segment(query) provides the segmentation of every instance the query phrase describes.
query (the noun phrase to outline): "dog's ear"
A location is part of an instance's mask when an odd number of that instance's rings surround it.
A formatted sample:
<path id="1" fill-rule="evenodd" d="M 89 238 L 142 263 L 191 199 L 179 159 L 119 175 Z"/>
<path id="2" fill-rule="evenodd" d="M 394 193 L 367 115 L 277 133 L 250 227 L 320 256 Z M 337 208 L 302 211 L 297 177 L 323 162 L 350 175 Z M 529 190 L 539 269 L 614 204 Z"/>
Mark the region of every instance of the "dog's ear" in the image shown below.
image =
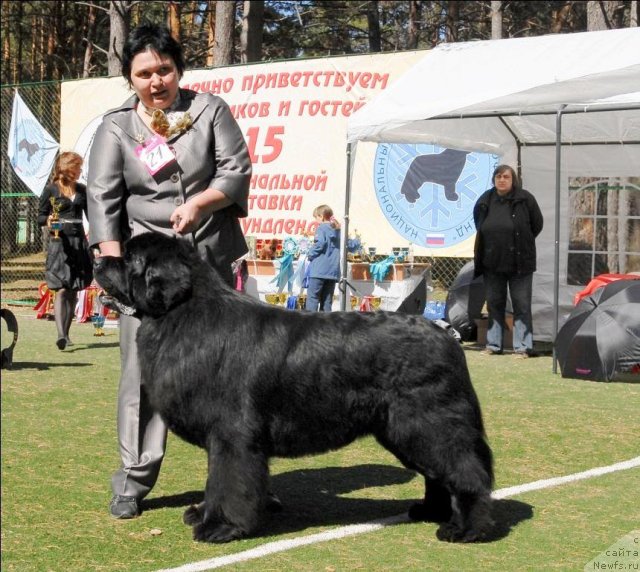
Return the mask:
<path id="1" fill-rule="evenodd" d="M 172 266 L 161 262 L 148 266 L 145 273 L 146 292 L 145 297 L 145 311 L 155 317 L 161 316 L 176 306 L 185 301 L 191 296 L 192 288 L 191 272 L 189 267 L 182 263 L 175 264 L 176 260 L 174 258 Z"/>

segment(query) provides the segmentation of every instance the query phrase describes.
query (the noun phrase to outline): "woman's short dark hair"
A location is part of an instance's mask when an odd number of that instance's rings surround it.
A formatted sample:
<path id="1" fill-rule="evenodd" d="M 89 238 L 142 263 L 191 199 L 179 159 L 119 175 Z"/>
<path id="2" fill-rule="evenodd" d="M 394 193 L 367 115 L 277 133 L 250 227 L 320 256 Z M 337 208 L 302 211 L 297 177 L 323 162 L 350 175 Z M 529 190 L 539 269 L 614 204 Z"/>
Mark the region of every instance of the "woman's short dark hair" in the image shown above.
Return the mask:
<path id="1" fill-rule="evenodd" d="M 501 164 L 496 167 L 494 171 L 491 179 L 493 184 L 495 185 L 495 178 L 497 175 L 507 171 L 511 172 L 512 178 L 512 186 L 514 190 L 521 188 L 521 184 L 520 179 L 515 170 L 510 166 L 505 164 Z"/>
<path id="2" fill-rule="evenodd" d="M 164 26 L 148 23 L 144 23 L 132 30 L 124 44 L 122 58 L 122 74 L 131 86 L 131 74 L 132 60 L 137 54 L 148 50 L 152 50 L 162 55 L 169 56 L 173 59 L 177 69 L 179 77 L 182 77 L 185 67 L 185 63 L 181 45 L 172 37 L 169 30 Z"/>

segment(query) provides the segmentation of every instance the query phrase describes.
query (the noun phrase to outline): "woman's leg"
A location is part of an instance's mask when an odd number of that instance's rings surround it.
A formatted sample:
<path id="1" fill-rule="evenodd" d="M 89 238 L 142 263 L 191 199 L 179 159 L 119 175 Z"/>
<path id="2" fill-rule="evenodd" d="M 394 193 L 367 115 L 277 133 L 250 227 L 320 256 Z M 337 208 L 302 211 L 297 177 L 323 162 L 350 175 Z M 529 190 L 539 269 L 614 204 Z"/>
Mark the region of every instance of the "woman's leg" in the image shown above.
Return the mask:
<path id="1" fill-rule="evenodd" d="M 533 274 L 528 274 L 523 276 L 512 276 L 509 280 L 509 288 L 513 309 L 513 318 L 514 322 L 513 337 L 513 347 L 515 352 L 530 354 L 533 350 L 533 336 L 531 304 L 532 298 L 532 290 Z"/>
<path id="2" fill-rule="evenodd" d="M 484 272 L 484 282 L 487 304 L 488 316 L 487 349 L 500 353 L 503 351 L 503 335 L 506 327 L 505 322 L 505 317 L 507 294 L 507 276 L 500 273 Z"/>
<path id="3" fill-rule="evenodd" d="M 119 518 L 129 518 L 137 514 L 130 514 L 130 504 L 125 504 L 121 512 L 117 500 L 118 496 L 130 497 L 136 500 L 135 511 L 139 513 L 139 502 L 153 487 L 158 477 L 166 446 L 167 428 L 160 416 L 151 409 L 144 387 L 141 383 L 141 375 L 135 338 L 140 322 L 136 318 L 120 315 L 121 376 L 118 397 L 118 417 L 117 426 L 122 466 L 112 475 L 112 488 L 114 496 L 111 506 L 112 515 Z"/>
<path id="4" fill-rule="evenodd" d="M 320 311 L 328 312 L 332 312 L 333 299 L 335 288 L 336 282 L 331 280 L 323 280 L 322 292 L 321 297 Z"/>
<path id="5" fill-rule="evenodd" d="M 69 289 L 66 294 L 67 298 L 68 306 L 68 312 L 66 316 L 66 320 L 64 325 L 65 329 L 65 336 L 68 346 L 71 342 L 69 336 L 70 328 L 72 323 L 75 316 L 75 310 L 77 302 L 78 296 L 78 291 Z"/>
<path id="6" fill-rule="evenodd" d="M 317 278 L 310 278 L 309 283 L 307 289 L 307 296 L 305 308 L 307 310 L 315 312 L 318 311 L 321 301 L 323 281 Z"/>
<path id="7" fill-rule="evenodd" d="M 61 289 L 56 292 L 54 304 L 54 310 L 57 333 L 57 340 L 56 344 L 60 350 L 65 348 L 68 342 L 68 336 L 71 323 L 73 319 L 77 297 L 77 292 L 69 289 Z"/>

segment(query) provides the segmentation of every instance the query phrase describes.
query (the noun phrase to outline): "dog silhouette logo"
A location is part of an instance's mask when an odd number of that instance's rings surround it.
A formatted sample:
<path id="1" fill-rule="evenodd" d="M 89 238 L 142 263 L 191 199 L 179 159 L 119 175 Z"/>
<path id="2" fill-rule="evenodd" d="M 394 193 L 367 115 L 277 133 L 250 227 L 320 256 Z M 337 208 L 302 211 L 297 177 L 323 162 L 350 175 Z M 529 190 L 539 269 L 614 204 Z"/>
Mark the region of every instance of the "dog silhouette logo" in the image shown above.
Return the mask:
<path id="1" fill-rule="evenodd" d="M 499 158 L 491 154 L 444 148 L 436 145 L 420 144 L 380 144 L 377 148 L 373 171 L 376 196 L 382 211 L 395 230 L 405 239 L 417 245 L 436 248 L 453 247 L 475 236 L 473 218 L 473 207 L 478 197 L 491 186 L 491 176 Z"/>
<path id="2" fill-rule="evenodd" d="M 40 150 L 40 145 L 37 143 L 33 143 L 29 142 L 25 137 L 19 143 L 18 150 L 21 151 L 25 150 L 27 153 L 27 160 L 30 162 L 33 155 Z"/>
<path id="3" fill-rule="evenodd" d="M 459 197 L 455 189 L 456 185 L 465 166 L 468 153 L 464 151 L 446 149 L 441 153 L 418 155 L 411 163 L 402 185 L 401 192 L 409 203 L 415 203 L 420 197 L 419 190 L 427 181 L 440 185 L 444 188 L 445 198 L 450 201 L 457 201 Z"/>
<path id="4" fill-rule="evenodd" d="M 16 154 L 12 160 L 12 166 L 20 172 L 29 175 L 33 175 L 37 173 L 41 167 L 46 151 L 47 144 L 44 139 L 39 125 L 31 120 L 25 118 L 18 127 Z"/>

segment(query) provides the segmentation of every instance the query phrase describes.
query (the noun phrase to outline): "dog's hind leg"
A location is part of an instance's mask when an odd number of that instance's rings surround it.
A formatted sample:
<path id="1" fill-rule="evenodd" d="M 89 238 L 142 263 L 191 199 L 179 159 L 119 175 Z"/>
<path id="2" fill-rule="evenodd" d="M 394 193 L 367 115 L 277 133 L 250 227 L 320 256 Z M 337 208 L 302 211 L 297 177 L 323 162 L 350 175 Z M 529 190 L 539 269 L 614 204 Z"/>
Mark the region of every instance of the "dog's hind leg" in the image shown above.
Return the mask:
<path id="1" fill-rule="evenodd" d="M 453 427 L 446 416 L 438 417 L 437 412 L 426 413 L 415 409 L 409 412 L 404 408 L 401 415 L 388 414 L 391 422 L 382 435 L 376 435 L 380 443 L 396 456 L 404 465 L 421 473 L 425 478 L 425 501 L 411 507 L 409 517 L 418 520 L 425 520 L 443 523 L 437 533 L 439 539 L 454 542 L 471 542 L 483 538 L 488 532 L 492 524 L 490 513 L 490 494 L 492 482 L 491 452 L 478 428 L 465 424 L 464 419 L 458 419 Z"/>
<path id="2" fill-rule="evenodd" d="M 416 471 L 424 477 L 426 488 L 425 497 L 423 502 L 416 503 L 409 508 L 408 516 L 413 520 L 435 522 L 446 522 L 450 520 L 452 514 L 451 505 L 451 496 L 448 490 L 439 479 L 432 478 L 427 462 L 422 463 L 416 462 L 418 455 L 410 452 L 408 457 L 404 451 L 405 447 L 392 443 L 385 433 L 384 437 L 378 434 L 377 438 L 380 444 L 396 456 L 401 463 L 408 468 Z"/>
<path id="3" fill-rule="evenodd" d="M 425 476 L 426 489 L 424 502 L 417 503 L 410 507 L 408 514 L 410 518 L 414 520 L 443 523 L 449 521 L 452 515 L 451 496 L 447 488 L 438 480 Z"/>
<path id="4" fill-rule="evenodd" d="M 436 534 L 440 540 L 452 542 L 473 542 L 486 538 L 493 525 L 491 514 L 491 488 L 493 476 L 491 464 L 491 452 L 483 437 L 478 435 L 472 455 L 466 450 L 452 461 L 451 469 L 446 478 L 446 484 L 451 494 L 451 502 L 452 514 L 450 520 L 440 526 Z"/>
<path id="5" fill-rule="evenodd" d="M 237 443 L 228 443 L 223 446 L 216 446 L 217 454 L 209 454 L 209 474 L 206 485 L 204 502 L 196 507 L 192 507 L 185 512 L 184 521 L 193 525 L 193 535 L 195 540 L 216 543 L 222 543 L 247 536 L 257 529 L 260 515 L 265 505 L 268 482 L 268 464 L 264 455 L 243 447 Z"/>

